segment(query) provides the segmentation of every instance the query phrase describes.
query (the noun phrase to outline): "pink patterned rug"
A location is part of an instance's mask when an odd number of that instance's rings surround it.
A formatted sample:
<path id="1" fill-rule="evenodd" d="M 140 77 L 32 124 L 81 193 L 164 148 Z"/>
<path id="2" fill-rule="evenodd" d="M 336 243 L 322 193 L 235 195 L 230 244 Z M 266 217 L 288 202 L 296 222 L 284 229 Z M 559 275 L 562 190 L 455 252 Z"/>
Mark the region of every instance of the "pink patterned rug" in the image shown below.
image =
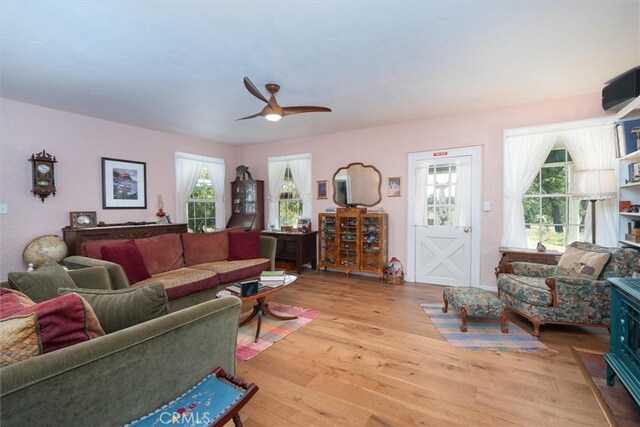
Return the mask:
<path id="1" fill-rule="evenodd" d="M 294 315 L 299 317 L 293 320 L 283 321 L 275 320 L 268 317 L 263 317 L 259 339 L 257 343 L 254 342 L 257 324 L 257 320 L 253 320 L 239 329 L 236 353 L 236 358 L 241 361 L 247 361 L 254 357 L 274 343 L 285 337 L 310 321 L 318 317 L 319 313 L 313 310 L 294 307 L 288 305 L 269 302 L 269 306 L 273 311 L 287 315 Z"/>

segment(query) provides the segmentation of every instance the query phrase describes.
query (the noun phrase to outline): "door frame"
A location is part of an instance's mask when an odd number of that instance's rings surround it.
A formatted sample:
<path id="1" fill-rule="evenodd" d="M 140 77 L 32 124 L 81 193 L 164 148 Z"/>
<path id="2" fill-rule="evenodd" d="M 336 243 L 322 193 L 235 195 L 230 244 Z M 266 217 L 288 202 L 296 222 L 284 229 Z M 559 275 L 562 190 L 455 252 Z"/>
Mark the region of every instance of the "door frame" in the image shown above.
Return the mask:
<path id="1" fill-rule="evenodd" d="M 482 174 L 482 146 L 471 146 L 460 148 L 445 149 L 413 153 L 408 153 L 407 186 L 407 268 L 405 273 L 407 281 L 415 282 L 415 269 L 416 265 L 415 258 L 416 254 L 415 247 L 416 242 L 413 219 L 415 207 L 415 197 L 411 196 L 415 194 L 415 168 L 418 161 L 435 159 L 452 158 L 463 156 L 471 156 L 472 174 L 471 205 L 471 262 L 470 269 L 472 287 L 480 287 L 480 260 L 481 238 L 481 226 Z"/>

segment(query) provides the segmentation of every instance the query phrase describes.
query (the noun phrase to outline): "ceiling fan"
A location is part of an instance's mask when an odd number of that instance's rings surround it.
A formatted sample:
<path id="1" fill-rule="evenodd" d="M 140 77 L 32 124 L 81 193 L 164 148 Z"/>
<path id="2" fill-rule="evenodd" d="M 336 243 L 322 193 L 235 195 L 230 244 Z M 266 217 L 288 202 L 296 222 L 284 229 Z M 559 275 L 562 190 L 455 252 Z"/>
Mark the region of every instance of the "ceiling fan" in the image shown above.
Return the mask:
<path id="1" fill-rule="evenodd" d="M 279 85 L 271 83 L 266 85 L 266 89 L 271 95 L 268 101 L 255 86 L 248 77 L 244 77 L 243 81 L 245 86 L 250 93 L 257 98 L 268 104 L 261 110 L 261 112 L 245 117 L 236 120 L 242 120 L 254 118 L 260 116 L 264 116 L 268 121 L 277 122 L 284 116 L 296 114 L 314 112 L 331 112 L 332 110 L 326 107 L 312 106 L 303 106 L 281 107 L 277 102 L 274 95 L 279 91 L 280 87 Z"/>

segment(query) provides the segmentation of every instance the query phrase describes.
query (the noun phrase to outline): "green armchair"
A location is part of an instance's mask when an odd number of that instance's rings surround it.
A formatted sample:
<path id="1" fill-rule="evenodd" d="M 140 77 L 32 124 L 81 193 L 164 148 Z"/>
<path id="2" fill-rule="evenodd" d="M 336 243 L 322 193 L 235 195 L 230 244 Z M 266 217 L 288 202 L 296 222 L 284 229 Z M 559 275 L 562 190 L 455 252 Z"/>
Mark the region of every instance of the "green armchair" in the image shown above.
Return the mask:
<path id="1" fill-rule="evenodd" d="M 559 324 L 573 324 L 593 326 L 608 326 L 610 322 L 610 284 L 606 279 L 612 277 L 631 277 L 638 261 L 640 254 L 635 248 L 609 248 L 585 242 L 575 242 L 570 245 L 578 249 L 597 252 L 609 252 L 611 256 L 597 280 L 584 279 L 557 275 L 555 266 L 521 262 L 515 262 L 510 265 L 506 274 L 502 274 L 498 279 L 498 291 L 500 299 L 513 311 L 530 320 L 533 326 L 533 335 L 539 336 L 540 326 L 548 323 Z"/>

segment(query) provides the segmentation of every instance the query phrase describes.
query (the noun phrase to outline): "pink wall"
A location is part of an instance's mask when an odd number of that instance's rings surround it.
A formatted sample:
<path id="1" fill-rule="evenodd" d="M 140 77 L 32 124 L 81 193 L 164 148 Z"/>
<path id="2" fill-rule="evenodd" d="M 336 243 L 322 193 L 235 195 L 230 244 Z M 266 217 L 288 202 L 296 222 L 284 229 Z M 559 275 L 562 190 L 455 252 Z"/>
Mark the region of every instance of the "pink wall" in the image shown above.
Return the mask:
<path id="1" fill-rule="evenodd" d="M 22 249 L 29 240 L 42 234 L 61 234 L 60 229 L 69 224 L 69 211 L 96 210 L 99 220 L 109 223 L 133 220 L 154 220 L 156 194 L 163 194 L 167 212 L 174 213 L 174 152 L 179 151 L 224 158 L 227 166 L 227 182 L 233 179 L 238 163 L 250 166 L 254 179 L 267 179 L 267 157 L 311 152 L 313 157 L 313 182 L 320 180 L 330 180 L 336 169 L 351 162 L 361 162 L 374 165 L 380 170 L 384 181 L 390 176 L 402 176 L 402 198 L 388 198 L 383 195 L 382 205 L 390 215 L 389 254 L 406 262 L 406 191 L 407 153 L 476 145 L 484 146 L 483 175 L 483 200 L 491 202 L 491 211 L 482 213 L 481 285 L 494 286 L 493 268 L 497 264 L 502 225 L 502 137 L 504 129 L 559 122 L 603 116 L 598 93 L 590 94 L 511 107 L 408 122 L 392 125 L 261 145 L 235 146 L 149 130 L 7 100 L 0 99 L 0 203 L 8 203 L 9 214 L 0 216 L 0 279 L 6 278 L 7 272 L 25 268 L 21 258 Z M 147 162 L 148 210 L 101 210 L 100 157 L 111 157 Z M 27 157 L 44 148 L 58 158 L 56 177 L 58 195 L 42 203 L 30 193 L 31 172 Z M 329 185 L 329 200 L 314 200 L 314 229 L 318 213 L 333 205 Z"/>
<path id="2" fill-rule="evenodd" d="M 600 102 L 600 93 L 590 94 L 499 109 L 441 117 L 301 139 L 283 141 L 266 145 L 242 146 L 239 158 L 252 169 L 254 177 L 266 178 L 267 174 L 267 157 L 311 152 L 312 156 L 314 191 L 315 199 L 315 180 L 331 180 L 336 169 L 351 162 L 361 162 L 376 166 L 382 174 L 384 187 L 387 177 L 402 176 L 402 198 L 387 198 L 384 192 L 381 205 L 389 215 L 389 256 L 396 256 L 406 264 L 407 197 L 406 193 L 407 153 L 470 146 L 483 146 L 483 201 L 491 202 L 491 211 L 482 213 L 481 285 L 495 287 L 495 277 L 493 271 L 499 259 L 498 248 L 500 244 L 502 229 L 502 145 L 504 129 L 530 126 L 604 116 Z M 333 204 L 331 197 L 334 191 L 329 183 L 329 200 L 314 200 L 315 217 L 312 222 L 317 223 L 317 214 Z"/>
<path id="3" fill-rule="evenodd" d="M 69 211 L 97 211 L 97 220 L 109 223 L 132 221 L 155 221 L 157 194 L 162 194 L 166 211 L 175 216 L 175 181 L 174 152 L 179 151 L 224 158 L 227 166 L 227 181 L 231 181 L 235 175 L 238 151 L 234 146 L 140 128 L 17 102 L 0 98 L 0 203 L 8 203 L 8 215 L 0 215 L 0 279 L 4 280 L 8 272 L 23 270 L 22 250 L 32 238 L 46 234 L 62 235 L 61 229 L 69 224 Z M 103 210 L 101 191 L 101 156 L 147 162 L 147 210 Z M 31 194 L 31 163 L 26 160 L 33 154 L 43 149 L 57 157 L 56 176 L 57 195 L 42 202 Z"/>

